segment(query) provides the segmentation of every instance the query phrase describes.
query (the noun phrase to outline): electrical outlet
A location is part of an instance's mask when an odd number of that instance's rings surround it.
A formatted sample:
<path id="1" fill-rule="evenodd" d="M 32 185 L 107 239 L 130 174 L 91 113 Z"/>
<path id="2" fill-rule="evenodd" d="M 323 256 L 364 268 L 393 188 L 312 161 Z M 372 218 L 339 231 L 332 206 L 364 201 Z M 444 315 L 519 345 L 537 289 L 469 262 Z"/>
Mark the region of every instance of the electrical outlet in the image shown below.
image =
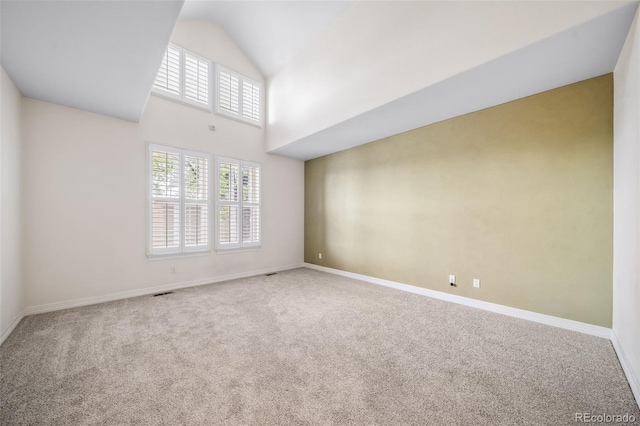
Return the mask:
<path id="1" fill-rule="evenodd" d="M 319 259 L 322 259 L 322 253 L 319 253 L 318 256 Z"/>
<path id="2" fill-rule="evenodd" d="M 473 279 L 473 287 L 476 288 L 480 288 L 480 279 Z"/>
<path id="3" fill-rule="evenodd" d="M 172 267 L 171 269 L 171 273 L 174 274 L 176 274 L 176 267 Z"/>
<path id="4" fill-rule="evenodd" d="M 449 275 L 449 282 L 451 286 L 456 286 L 455 279 L 455 275 Z"/>

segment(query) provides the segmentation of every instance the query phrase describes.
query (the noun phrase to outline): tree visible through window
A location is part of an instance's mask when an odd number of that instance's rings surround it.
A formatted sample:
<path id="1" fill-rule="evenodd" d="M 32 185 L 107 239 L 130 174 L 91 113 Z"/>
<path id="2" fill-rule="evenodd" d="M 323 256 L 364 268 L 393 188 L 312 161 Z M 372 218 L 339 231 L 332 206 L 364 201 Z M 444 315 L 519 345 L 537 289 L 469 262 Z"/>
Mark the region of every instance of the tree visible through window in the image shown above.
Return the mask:
<path id="1" fill-rule="evenodd" d="M 149 144 L 150 185 L 149 208 L 149 234 L 148 255 L 167 254 L 208 250 L 210 246 L 209 207 L 209 168 L 210 160 L 207 154 L 191 152 L 175 148 Z"/>

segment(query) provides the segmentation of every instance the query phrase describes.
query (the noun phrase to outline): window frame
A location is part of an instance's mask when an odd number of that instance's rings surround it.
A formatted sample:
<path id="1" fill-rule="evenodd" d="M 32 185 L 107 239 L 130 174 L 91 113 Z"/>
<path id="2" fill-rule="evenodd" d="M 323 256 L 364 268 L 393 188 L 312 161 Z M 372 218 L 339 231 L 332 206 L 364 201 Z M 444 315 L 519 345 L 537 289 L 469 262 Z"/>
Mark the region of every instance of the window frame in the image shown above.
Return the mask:
<path id="1" fill-rule="evenodd" d="M 233 70 L 218 63 L 215 63 L 215 101 L 214 99 L 215 108 L 214 112 L 218 115 L 260 128 L 263 128 L 264 110 L 264 89 L 262 83 Z M 238 115 L 220 108 L 220 92 L 219 88 L 220 84 L 220 72 L 222 71 L 237 76 L 239 81 L 239 86 L 238 90 L 239 96 L 238 102 L 239 106 L 239 110 Z M 258 86 L 260 94 L 259 97 L 259 119 L 255 120 L 244 117 L 244 87 L 245 81 Z"/>
<path id="2" fill-rule="evenodd" d="M 213 97 L 214 89 L 212 84 L 214 80 L 212 75 L 216 68 L 212 60 L 173 43 L 169 43 L 165 52 L 166 53 L 169 47 L 179 50 L 180 54 L 179 75 L 179 89 L 180 93 L 177 95 L 155 86 L 155 77 L 152 85 L 151 94 L 189 106 L 194 107 L 209 112 L 213 112 Z M 206 105 L 202 103 L 186 97 L 185 82 L 185 66 L 187 54 L 205 62 L 208 64 L 208 93 Z"/>
<path id="3" fill-rule="evenodd" d="M 211 176 L 213 160 L 211 154 L 151 142 L 147 142 L 147 152 L 146 159 L 147 169 L 146 173 L 147 177 L 146 227 L 147 231 L 146 242 L 146 255 L 150 258 L 157 258 L 206 254 L 211 252 L 213 234 L 212 229 L 212 197 Z M 180 167 L 179 174 L 179 196 L 177 200 L 179 207 L 179 245 L 175 248 L 164 247 L 158 248 L 153 248 L 153 201 L 170 202 L 176 202 L 176 199 L 167 197 L 154 197 L 152 188 L 153 182 L 153 151 L 161 151 L 178 154 Z M 200 200 L 188 200 L 185 196 L 185 156 L 207 159 L 207 199 L 205 203 Z M 189 247 L 185 245 L 186 202 L 204 205 L 208 207 L 207 228 L 207 245 Z"/>
<path id="4" fill-rule="evenodd" d="M 215 163 L 215 233 L 216 237 L 215 242 L 215 250 L 219 252 L 225 253 L 237 251 L 256 250 L 261 248 L 263 239 L 263 223 L 262 218 L 263 214 L 262 205 L 263 194 L 262 189 L 262 166 L 260 163 L 221 156 L 215 156 Z M 242 171 L 244 166 L 257 167 L 259 171 L 259 180 L 258 184 L 259 198 L 259 203 L 247 203 L 250 205 L 259 207 L 259 240 L 256 242 L 244 243 L 242 240 L 242 234 L 243 220 L 242 211 L 245 203 L 242 199 Z M 220 163 L 237 163 L 240 176 L 237 202 L 220 200 Z M 220 206 L 237 205 L 239 217 L 238 236 L 238 242 L 221 245 L 220 240 Z"/>

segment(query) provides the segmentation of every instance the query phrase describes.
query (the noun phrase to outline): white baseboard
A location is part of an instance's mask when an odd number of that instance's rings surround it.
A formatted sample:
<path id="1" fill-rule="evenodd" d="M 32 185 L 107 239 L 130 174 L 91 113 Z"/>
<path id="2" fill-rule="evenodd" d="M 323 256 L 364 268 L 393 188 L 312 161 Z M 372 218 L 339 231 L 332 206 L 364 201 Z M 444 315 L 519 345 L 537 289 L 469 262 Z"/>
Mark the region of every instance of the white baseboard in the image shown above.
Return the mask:
<path id="1" fill-rule="evenodd" d="M 393 288 L 438 299 L 518 318 L 524 319 L 544 324 L 579 332 L 607 339 L 611 339 L 611 329 L 581 322 L 557 317 L 497 304 L 419 287 L 349 272 L 308 263 L 303 264 L 308 268 L 351 278 L 375 284 Z"/>
<path id="2" fill-rule="evenodd" d="M 25 316 L 25 312 L 21 311 L 12 321 L 11 323 L 6 326 L 4 330 L 0 333 L 0 345 L 3 343 L 12 332 L 15 328 Z"/>
<path id="3" fill-rule="evenodd" d="M 629 383 L 633 394 L 640 408 L 640 381 L 634 373 L 630 364 L 618 339 L 615 331 L 612 331 L 611 336 L 611 341 L 617 355 L 620 361 L 620 363 Z"/>
<path id="4" fill-rule="evenodd" d="M 135 297 L 164 292 L 202 285 L 211 284 L 226 281 L 288 270 L 303 267 L 305 264 L 293 264 L 285 266 L 268 268 L 264 269 L 213 277 L 206 278 L 179 283 L 175 283 L 152 287 L 148 287 L 140 289 L 108 294 L 103 296 L 90 297 L 46 304 L 38 305 L 25 308 L 24 315 L 31 315 L 90 305 Z"/>

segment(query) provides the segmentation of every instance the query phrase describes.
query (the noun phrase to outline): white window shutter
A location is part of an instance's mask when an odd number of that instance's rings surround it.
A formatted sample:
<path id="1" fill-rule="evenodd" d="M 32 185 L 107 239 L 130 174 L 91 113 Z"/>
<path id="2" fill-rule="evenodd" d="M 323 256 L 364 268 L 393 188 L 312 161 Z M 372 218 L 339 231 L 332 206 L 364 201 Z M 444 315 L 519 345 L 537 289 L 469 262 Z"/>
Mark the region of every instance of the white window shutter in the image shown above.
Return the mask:
<path id="1" fill-rule="evenodd" d="M 167 49 L 163 58 L 161 65 L 154 83 L 154 88 L 164 91 L 176 96 L 180 96 L 181 92 L 180 87 L 181 50 L 179 47 L 178 47 L 170 44 Z"/>
<path id="2" fill-rule="evenodd" d="M 242 240 L 243 244 L 260 244 L 260 167 L 256 165 L 244 163 L 242 167 L 242 204 L 243 208 L 242 215 Z"/>
<path id="3" fill-rule="evenodd" d="M 209 244 L 209 163 L 207 158 L 196 154 L 185 153 L 184 158 L 184 181 L 185 223 L 184 227 L 185 239 L 185 250 L 208 248 Z"/>
<path id="4" fill-rule="evenodd" d="M 219 170 L 219 190 L 218 192 L 220 201 L 238 202 L 239 168 L 238 162 L 236 163 L 225 161 L 221 161 L 218 166 Z"/>
<path id="5" fill-rule="evenodd" d="M 181 229 L 180 201 L 181 197 L 180 160 L 180 154 L 178 150 L 164 149 L 154 146 L 150 146 L 150 176 L 151 218 L 150 222 L 151 236 L 150 253 L 165 253 L 175 252 L 180 249 Z"/>
<path id="6" fill-rule="evenodd" d="M 176 45 L 169 44 L 166 51 L 152 88 L 152 94 L 178 101 L 182 103 L 212 111 L 211 102 L 211 62 L 207 59 Z"/>
<path id="7" fill-rule="evenodd" d="M 260 120 L 260 85 L 247 79 L 243 79 L 243 96 L 242 100 L 243 110 L 243 117 L 247 119 L 259 122 Z"/>
<path id="8" fill-rule="evenodd" d="M 238 115 L 240 110 L 240 79 L 238 75 L 218 65 L 218 108 L 223 111 L 230 114 Z"/>
<path id="9" fill-rule="evenodd" d="M 180 196 L 180 158 L 179 153 L 168 151 L 164 151 L 160 149 L 156 149 L 152 151 L 152 194 L 154 198 L 161 198 L 178 199 Z"/>
<path id="10" fill-rule="evenodd" d="M 262 84 L 252 80 L 234 71 L 230 70 L 219 64 L 216 64 L 216 99 L 215 112 L 245 122 L 256 125 L 261 126 L 262 116 Z"/>
<path id="11" fill-rule="evenodd" d="M 178 203 L 153 201 L 152 222 L 152 249 L 166 249 L 179 248 L 180 242 L 180 211 Z"/>
<path id="12" fill-rule="evenodd" d="M 260 164 L 252 163 L 218 157 L 217 164 L 218 187 L 217 192 L 217 218 L 218 238 L 216 244 L 218 249 L 229 249 L 256 246 L 261 245 L 261 219 Z"/>
<path id="13" fill-rule="evenodd" d="M 238 235 L 239 225 L 238 206 L 234 205 L 219 205 L 218 232 L 218 242 L 220 248 L 237 246 L 239 242 Z"/>
<path id="14" fill-rule="evenodd" d="M 239 246 L 239 234 L 240 224 L 239 210 L 240 198 L 239 194 L 240 178 L 240 168 L 238 163 L 231 161 L 223 160 L 219 160 L 217 168 L 218 185 L 217 192 L 218 206 L 217 217 L 218 237 L 217 244 L 218 248 L 231 248 Z"/>
<path id="15" fill-rule="evenodd" d="M 198 57 L 190 52 L 185 51 L 184 56 L 185 63 L 184 68 L 184 95 L 186 99 L 200 103 L 204 105 L 209 105 L 209 61 L 203 58 Z"/>

